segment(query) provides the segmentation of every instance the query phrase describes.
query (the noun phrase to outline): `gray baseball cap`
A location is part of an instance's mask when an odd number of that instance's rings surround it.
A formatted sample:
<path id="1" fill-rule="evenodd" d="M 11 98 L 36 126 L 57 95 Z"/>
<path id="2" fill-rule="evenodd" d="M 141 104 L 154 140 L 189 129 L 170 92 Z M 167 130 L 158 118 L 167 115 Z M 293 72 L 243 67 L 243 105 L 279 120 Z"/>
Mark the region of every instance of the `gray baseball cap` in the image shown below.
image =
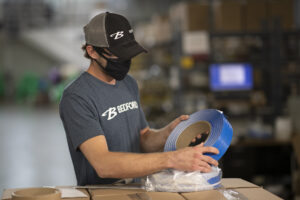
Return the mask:
<path id="1" fill-rule="evenodd" d="M 147 52 L 147 50 L 137 43 L 134 36 L 133 31 L 128 21 L 124 16 L 112 13 L 107 12 L 99 14 L 90 20 L 90 21 L 84 28 L 85 37 L 86 43 L 93 46 L 106 48 L 115 55 L 119 58 L 123 60 L 127 60 L 132 58 L 137 55 L 143 52 Z"/>

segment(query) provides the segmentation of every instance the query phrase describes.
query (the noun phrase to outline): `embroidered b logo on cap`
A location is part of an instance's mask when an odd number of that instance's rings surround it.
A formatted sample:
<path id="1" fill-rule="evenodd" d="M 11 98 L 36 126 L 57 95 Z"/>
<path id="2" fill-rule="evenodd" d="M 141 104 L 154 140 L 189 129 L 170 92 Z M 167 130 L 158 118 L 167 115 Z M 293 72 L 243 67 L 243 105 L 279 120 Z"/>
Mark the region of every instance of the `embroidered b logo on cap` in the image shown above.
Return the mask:
<path id="1" fill-rule="evenodd" d="M 112 34 L 109 36 L 114 38 L 114 40 L 116 40 L 122 38 L 124 35 L 124 31 L 119 31 L 117 32 Z"/>

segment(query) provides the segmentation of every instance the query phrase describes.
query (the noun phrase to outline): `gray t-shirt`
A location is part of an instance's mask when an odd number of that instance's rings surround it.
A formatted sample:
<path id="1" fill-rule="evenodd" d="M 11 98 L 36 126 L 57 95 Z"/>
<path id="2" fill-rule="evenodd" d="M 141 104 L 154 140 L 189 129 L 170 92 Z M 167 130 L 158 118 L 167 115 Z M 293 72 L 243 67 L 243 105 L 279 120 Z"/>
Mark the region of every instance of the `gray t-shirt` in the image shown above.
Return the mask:
<path id="1" fill-rule="evenodd" d="M 65 88 L 59 107 L 60 115 L 66 134 L 70 152 L 76 175 L 78 185 L 101 184 L 108 184 L 117 181 L 117 179 L 104 179 L 99 177 L 96 172 L 81 152 L 79 146 L 85 141 L 93 137 L 100 135 L 104 135 L 106 139 L 109 151 L 118 152 L 140 152 L 140 130 L 148 126 L 140 104 L 138 88 L 136 81 L 128 75 L 121 81 L 116 81 L 116 85 L 111 85 L 101 81 L 87 72 L 83 72 L 79 77 Z"/>

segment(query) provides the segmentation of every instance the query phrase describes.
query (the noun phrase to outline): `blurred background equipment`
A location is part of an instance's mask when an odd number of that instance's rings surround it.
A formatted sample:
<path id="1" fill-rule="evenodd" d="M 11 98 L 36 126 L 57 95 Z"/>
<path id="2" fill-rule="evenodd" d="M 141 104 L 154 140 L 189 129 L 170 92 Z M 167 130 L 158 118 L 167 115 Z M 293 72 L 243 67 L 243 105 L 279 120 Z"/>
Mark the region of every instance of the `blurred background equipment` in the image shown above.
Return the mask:
<path id="1" fill-rule="evenodd" d="M 220 162 L 224 177 L 238 177 L 262 186 L 266 189 L 285 199 L 295 199 L 300 196 L 299 161 L 300 105 L 300 0 L 292 0 L 139 0 L 0 0 L 0 146 L 2 150 L 0 154 L 0 189 L 9 188 L 48 185 L 76 185 L 75 178 L 63 128 L 58 115 L 58 104 L 64 88 L 82 72 L 87 69 L 90 61 L 83 56 L 81 47 L 84 43 L 83 26 L 96 14 L 107 11 L 119 13 L 126 16 L 132 24 L 136 38 L 150 52 L 133 58 L 130 74 L 138 81 L 142 106 L 151 127 L 160 128 L 181 114 L 191 114 L 198 110 L 211 108 L 223 111 L 234 128 L 232 144 Z"/>

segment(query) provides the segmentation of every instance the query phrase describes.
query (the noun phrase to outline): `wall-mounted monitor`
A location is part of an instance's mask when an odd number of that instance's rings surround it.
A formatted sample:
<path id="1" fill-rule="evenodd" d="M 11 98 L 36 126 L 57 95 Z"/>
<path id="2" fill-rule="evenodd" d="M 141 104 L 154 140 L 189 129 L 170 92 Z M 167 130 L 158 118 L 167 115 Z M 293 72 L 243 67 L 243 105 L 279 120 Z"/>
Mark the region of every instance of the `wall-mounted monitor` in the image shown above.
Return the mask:
<path id="1" fill-rule="evenodd" d="M 248 63 L 226 63 L 221 64 L 211 64 L 209 69 L 210 73 L 210 87 L 212 91 L 236 91 L 251 90 L 253 87 L 253 71 L 252 66 Z"/>

